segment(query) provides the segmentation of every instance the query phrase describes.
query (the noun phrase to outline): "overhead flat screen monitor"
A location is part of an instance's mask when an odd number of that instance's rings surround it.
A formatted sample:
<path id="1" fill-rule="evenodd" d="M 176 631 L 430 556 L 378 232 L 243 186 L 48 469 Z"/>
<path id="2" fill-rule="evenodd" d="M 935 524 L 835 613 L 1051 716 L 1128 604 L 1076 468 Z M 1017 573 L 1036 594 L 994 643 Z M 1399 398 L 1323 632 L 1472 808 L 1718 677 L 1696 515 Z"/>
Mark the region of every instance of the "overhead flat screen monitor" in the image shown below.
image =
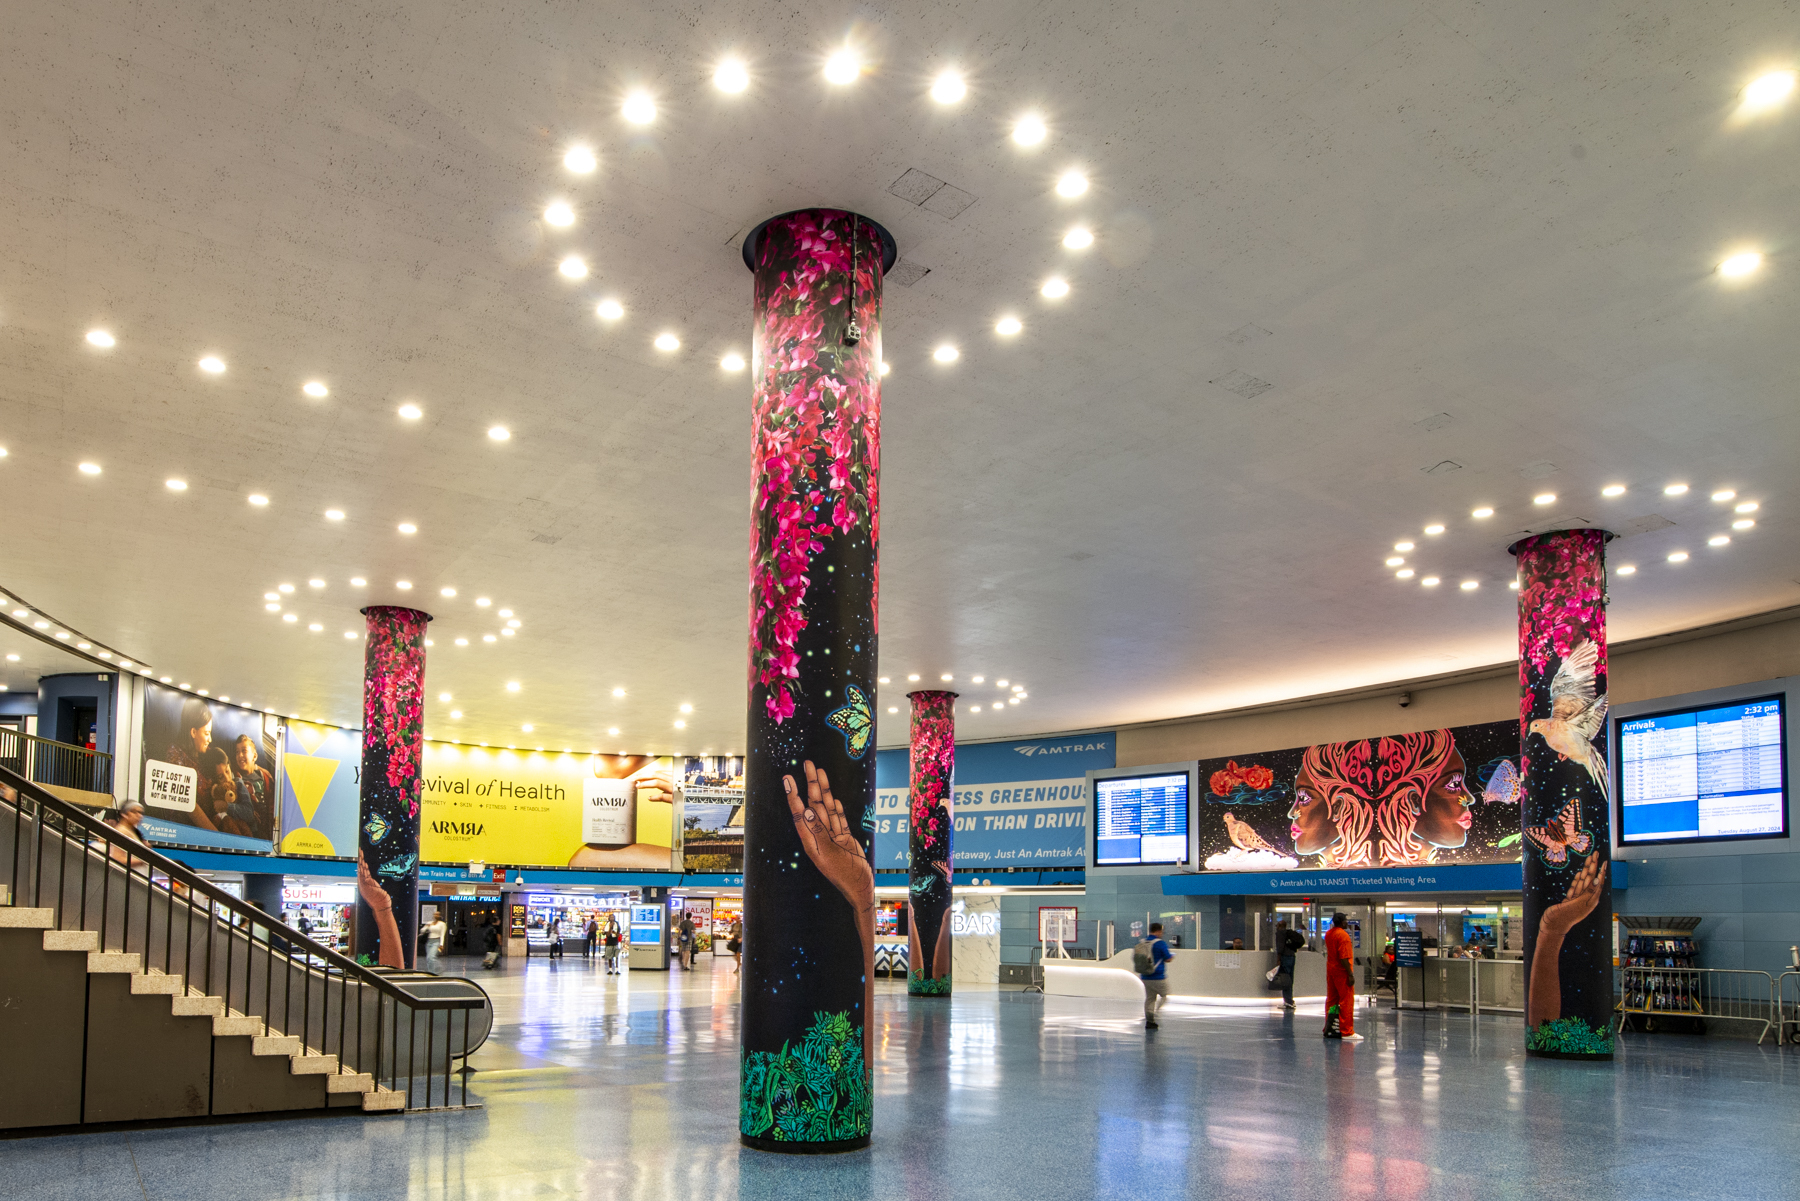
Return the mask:
<path id="1" fill-rule="evenodd" d="M 1095 799 L 1096 864 L 1100 866 L 1177 865 L 1188 863 L 1188 773 L 1172 773 L 1098 779 L 1094 781 Z"/>
<path id="2" fill-rule="evenodd" d="M 1754 700 L 1691 708 L 1620 720 L 1616 789 L 1620 845 L 1639 845 L 1781 837 L 1788 836 L 1785 770 L 1784 695 Z"/>

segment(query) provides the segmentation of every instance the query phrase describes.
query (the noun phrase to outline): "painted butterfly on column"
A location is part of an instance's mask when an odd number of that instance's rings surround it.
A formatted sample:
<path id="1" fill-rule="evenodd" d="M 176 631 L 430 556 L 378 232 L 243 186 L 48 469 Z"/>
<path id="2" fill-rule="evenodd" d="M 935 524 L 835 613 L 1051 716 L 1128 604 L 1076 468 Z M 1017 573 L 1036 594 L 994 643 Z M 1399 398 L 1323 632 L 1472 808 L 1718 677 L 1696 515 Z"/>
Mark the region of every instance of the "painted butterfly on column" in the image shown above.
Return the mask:
<path id="1" fill-rule="evenodd" d="M 1525 832 L 1540 849 L 1546 862 L 1555 865 L 1567 864 L 1569 853 L 1586 854 L 1592 845 L 1588 832 L 1579 830 L 1579 800 L 1571 800 L 1563 809 L 1557 820 L 1545 827 L 1526 827 Z"/>
<path id="2" fill-rule="evenodd" d="M 873 730 L 873 720 L 871 708 L 867 699 L 857 686 L 848 685 L 845 694 L 849 703 L 827 715 L 826 721 L 844 735 L 848 754 L 853 759 L 859 759 L 866 753 Z"/>

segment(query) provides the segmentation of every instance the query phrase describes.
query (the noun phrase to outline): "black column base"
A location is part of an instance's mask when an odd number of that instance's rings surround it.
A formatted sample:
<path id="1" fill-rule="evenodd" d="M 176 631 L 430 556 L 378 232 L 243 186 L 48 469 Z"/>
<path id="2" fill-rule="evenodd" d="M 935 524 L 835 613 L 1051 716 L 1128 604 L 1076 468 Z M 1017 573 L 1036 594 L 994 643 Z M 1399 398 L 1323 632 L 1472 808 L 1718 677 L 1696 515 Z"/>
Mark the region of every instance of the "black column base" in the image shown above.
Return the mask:
<path id="1" fill-rule="evenodd" d="M 1527 1058 L 1538 1058 L 1574 1061 L 1597 1062 L 1611 1062 L 1614 1058 L 1613 1053 L 1601 1054 L 1585 1054 L 1544 1050 L 1535 1050 L 1527 1048 Z"/>
<path id="2" fill-rule="evenodd" d="M 761 1151 L 786 1154 L 830 1154 L 856 1151 L 868 1148 L 871 1142 L 870 1135 L 855 1139 L 826 1142 L 809 1142 L 778 1140 L 740 1134 L 740 1142 L 744 1146 Z"/>

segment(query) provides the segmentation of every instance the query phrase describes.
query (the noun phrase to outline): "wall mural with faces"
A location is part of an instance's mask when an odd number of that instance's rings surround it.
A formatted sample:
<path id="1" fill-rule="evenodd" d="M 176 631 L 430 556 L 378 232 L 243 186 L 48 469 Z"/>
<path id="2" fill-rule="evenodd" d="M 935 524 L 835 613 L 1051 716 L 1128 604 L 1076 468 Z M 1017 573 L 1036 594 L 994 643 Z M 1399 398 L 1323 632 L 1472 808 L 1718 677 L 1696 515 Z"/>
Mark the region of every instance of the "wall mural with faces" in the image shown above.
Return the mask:
<path id="1" fill-rule="evenodd" d="M 1200 761 L 1199 854 L 1205 870 L 1224 871 L 1401 867 L 1445 863 L 1501 863 L 1521 860 L 1517 722 L 1499 722 L 1354 740 Z"/>

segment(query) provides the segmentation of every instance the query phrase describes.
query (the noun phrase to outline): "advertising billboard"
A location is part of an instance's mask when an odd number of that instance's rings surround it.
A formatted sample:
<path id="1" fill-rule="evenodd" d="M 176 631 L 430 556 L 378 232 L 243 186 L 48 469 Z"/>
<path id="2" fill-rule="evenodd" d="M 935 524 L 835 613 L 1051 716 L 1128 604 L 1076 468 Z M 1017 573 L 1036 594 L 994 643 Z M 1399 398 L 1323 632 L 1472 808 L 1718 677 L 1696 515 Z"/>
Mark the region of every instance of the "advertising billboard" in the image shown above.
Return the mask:
<path id="1" fill-rule="evenodd" d="M 275 773 L 278 767 L 277 720 L 271 716 L 149 682 L 145 686 L 142 798 L 147 809 L 141 832 L 152 842 L 266 853 L 272 850 L 276 833 Z"/>
<path id="2" fill-rule="evenodd" d="M 693 872 L 741 874 L 743 867 L 744 828 L 743 823 L 744 789 L 743 758 L 722 756 L 690 757 L 682 758 L 679 783 L 682 795 L 682 838 L 684 871 Z"/>
<path id="3" fill-rule="evenodd" d="M 359 811 L 361 731 L 290 719 L 286 724 L 285 748 L 282 758 L 282 784 L 281 851 L 286 854 L 354 858 L 357 846 L 356 827 Z"/>
<path id="4" fill-rule="evenodd" d="M 953 802 L 955 871 L 974 871 L 1009 867 L 1032 868 L 1077 867 L 1085 866 L 1088 802 L 1085 773 L 1115 766 L 1115 734 L 1110 732 L 1077 736 L 957 745 Z M 874 836 L 877 871 L 905 870 L 908 866 L 908 794 L 910 758 L 906 747 L 877 752 L 877 802 Z"/>

